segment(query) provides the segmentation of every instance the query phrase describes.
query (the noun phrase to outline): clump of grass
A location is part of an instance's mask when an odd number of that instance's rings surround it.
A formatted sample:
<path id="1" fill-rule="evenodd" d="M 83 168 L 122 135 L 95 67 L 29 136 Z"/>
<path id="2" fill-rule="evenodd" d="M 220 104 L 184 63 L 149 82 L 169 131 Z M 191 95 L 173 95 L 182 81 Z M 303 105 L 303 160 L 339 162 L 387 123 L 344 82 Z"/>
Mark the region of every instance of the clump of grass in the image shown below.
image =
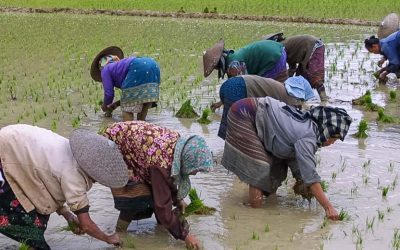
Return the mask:
<path id="1" fill-rule="evenodd" d="M 122 246 L 124 249 L 129 248 L 127 249 L 135 248 L 134 237 L 133 237 L 130 235 L 126 233 L 122 234 L 124 235 L 120 235 L 122 242 Z"/>
<path id="2" fill-rule="evenodd" d="M 362 119 L 359 124 L 358 127 L 358 131 L 355 135 L 356 138 L 367 138 L 368 136 L 366 132 L 367 128 L 368 130 L 368 125 L 366 121 Z"/>
<path id="3" fill-rule="evenodd" d="M 179 118 L 194 118 L 198 117 L 198 115 L 194 110 L 193 106 L 191 104 L 191 100 L 188 100 L 184 102 L 181 107 L 178 111 L 175 116 Z"/>
<path id="4" fill-rule="evenodd" d="M 206 108 L 205 110 L 204 108 L 202 115 L 197 121 L 201 124 L 210 124 L 211 122 L 212 121 L 208 119 L 208 117 L 212 112 L 210 108 Z"/>
<path id="5" fill-rule="evenodd" d="M 190 203 L 185 209 L 185 216 L 188 216 L 192 214 L 205 215 L 210 215 L 212 214 L 217 210 L 214 208 L 206 206 L 203 202 L 199 197 L 196 190 L 197 189 L 191 188 L 189 192 Z"/>
<path id="6" fill-rule="evenodd" d="M 379 108 L 381 109 L 378 109 L 378 116 L 377 120 L 384 123 L 391 123 L 395 122 L 395 119 L 393 117 L 389 116 L 384 113 L 384 109 L 383 108 Z"/>
<path id="7" fill-rule="evenodd" d="M 396 99 L 396 97 L 397 95 L 395 90 L 390 90 L 389 94 L 390 100 L 391 101 L 395 101 Z"/>
<path id="8" fill-rule="evenodd" d="M 339 214 L 339 220 L 342 221 L 348 221 L 350 218 L 349 213 L 342 209 L 341 210 Z"/>

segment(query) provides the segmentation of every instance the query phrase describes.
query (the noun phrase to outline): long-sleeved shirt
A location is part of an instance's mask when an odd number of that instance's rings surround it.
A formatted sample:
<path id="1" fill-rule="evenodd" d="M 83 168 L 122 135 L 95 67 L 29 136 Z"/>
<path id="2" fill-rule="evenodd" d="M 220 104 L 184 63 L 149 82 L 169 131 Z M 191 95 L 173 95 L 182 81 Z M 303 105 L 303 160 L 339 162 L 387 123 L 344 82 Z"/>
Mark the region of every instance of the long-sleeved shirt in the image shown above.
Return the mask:
<path id="1" fill-rule="evenodd" d="M 102 81 L 104 93 L 104 99 L 103 101 L 104 105 L 108 105 L 112 103 L 114 98 L 114 88 L 121 88 L 123 82 L 127 74 L 130 63 L 134 60 L 134 57 L 129 57 L 121 60 L 117 62 L 108 64 L 102 69 L 101 74 Z"/>
<path id="2" fill-rule="evenodd" d="M 292 171 L 294 176 L 300 175 L 302 180 L 307 184 L 311 185 L 313 183 L 320 182 L 321 179 L 316 170 L 315 154 L 318 148 L 317 143 L 317 125 L 310 119 L 303 119 L 296 109 L 284 103 L 269 97 L 258 98 L 258 106 L 256 116 L 256 124 L 258 136 L 265 146 L 267 151 L 279 159 L 284 159 L 289 161 L 289 165 Z"/>
<path id="3" fill-rule="evenodd" d="M 281 42 L 284 46 L 287 53 L 287 62 L 291 68 L 294 67 L 298 62 L 305 71 L 307 66 L 314 49 L 315 44 L 319 39 L 313 36 L 309 35 L 296 35 L 298 36 L 293 36 L 286 39 Z"/>
<path id="4" fill-rule="evenodd" d="M 400 70 L 400 31 L 397 31 L 385 38 L 380 40 L 381 54 L 382 54 L 388 59 L 389 63 L 388 68 L 387 66 L 387 71 L 391 73 L 394 73 Z"/>
<path id="5" fill-rule="evenodd" d="M 283 45 L 277 42 L 269 40 L 264 40 L 260 41 L 257 41 L 239 49 L 239 50 L 232 52 L 227 55 L 227 60 L 226 65 L 229 66 L 232 62 L 236 61 L 245 63 L 248 74 L 259 75 L 263 75 L 267 70 L 272 69 L 282 56 L 282 51 Z"/>
<path id="6" fill-rule="evenodd" d="M 92 187 L 92 181 L 80 168 L 73 155 L 70 147 L 69 140 L 49 130 L 33 126 L 22 124 L 17 124 L 4 127 L 0 130 L 0 157 L 5 177 L 15 195 L 27 212 L 34 210 L 41 214 L 50 214 L 56 211 L 60 213 L 67 211 L 63 203 L 67 203 L 70 209 L 75 212 L 88 207 L 89 203 L 87 196 L 87 191 Z"/>
<path id="7" fill-rule="evenodd" d="M 156 125 L 141 121 L 131 121 L 127 122 L 121 122 L 110 125 L 105 131 L 104 136 L 117 144 L 121 152 L 128 167 L 133 173 L 129 180 L 144 182 L 151 186 L 154 205 L 154 211 L 161 224 L 177 239 L 184 240 L 189 232 L 186 221 L 173 212 L 173 206 L 177 206 L 177 188 L 171 176 L 171 170 L 176 143 L 180 136 L 177 132 Z"/>

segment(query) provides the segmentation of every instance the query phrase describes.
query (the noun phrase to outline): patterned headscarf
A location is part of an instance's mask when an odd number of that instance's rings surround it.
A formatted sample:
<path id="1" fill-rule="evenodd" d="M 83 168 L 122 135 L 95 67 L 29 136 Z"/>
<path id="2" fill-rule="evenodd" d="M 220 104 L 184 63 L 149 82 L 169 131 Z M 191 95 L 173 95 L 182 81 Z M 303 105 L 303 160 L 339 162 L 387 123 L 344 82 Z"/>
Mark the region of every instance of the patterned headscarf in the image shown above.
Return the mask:
<path id="1" fill-rule="evenodd" d="M 108 55 L 103 57 L 99 60 L 99 67 L 101 71 L 107 64 L 108 64 L 116 62 L 120 60 L 118 56 L 112 55 Z"/>
<path id="2" fill-rule="evenodd" d="M 310 117 L 317 125 L 319 134 L 317 138 L 320 145 L 321 144 L 327 141 L 331 137 L 336 135 L 340 135 L 340 139 L 343 141 L 349 129 L 352 119 L 343 108 L 336 108 L 324 106 L 318 106 L 309 110 Z"/>
<path id="3" fill-rule="evenodd" d="M 177 142 L 175 148 L 174 155 L 174 159 L 172 165 L 171 171 L 171 175 L 174 179 L 174 183 L 178 186 L 178 191 L 177 198 L 182 199 L 186 197 L 191 187 L 189 176 L 189 174 L 196 172 L 209 172 L 213 167 L 213 163 L 212 154 L 205 141 L 202 137 L 195 135 L 188 138 L 186 137 L 180 137 Z"/>

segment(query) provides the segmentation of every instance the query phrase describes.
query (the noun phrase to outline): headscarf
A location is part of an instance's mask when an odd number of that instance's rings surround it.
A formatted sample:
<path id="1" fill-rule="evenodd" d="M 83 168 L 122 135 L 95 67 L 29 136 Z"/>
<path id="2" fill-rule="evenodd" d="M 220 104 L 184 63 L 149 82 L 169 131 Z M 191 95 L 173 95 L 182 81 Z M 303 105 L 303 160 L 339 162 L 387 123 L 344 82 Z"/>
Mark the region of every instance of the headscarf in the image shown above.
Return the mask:
<path id="1" fill-rule="evenodd" d="M 286 90 L 289 95 L 298 99 L 300 99 L 306 101 L 314 97 L 314 94 L 309 82 L 302 76 L 292 76 L 294 77 L 290 77 L 284 82 Z"/>
<path id="2" fill-rule="evenodd" d="M 101 71 L 106 65 L 107 65 L 111 63 L 112 63 L 116 62 L 120 60 L 118 56 L 112 55 L 105 55 L 107 56 L 103 56 L 99 61 L 99 67 Z"/>
<path id="3" fill-rule="evenodd" d="M 336 135 L 340 135 L 340 139 L 343 141 L 349 129 L 352 119 L 343 108 L 336 108 L 325 106 L 318 106 L 309 110 L 309 114 L 311 119 L 317 124 L 318 128 L 318 134 L 317 139 L 320 145 L 325 142 L 330 138 Z"/>
<path id="4" fill-rule="evenodd" d="M 189 137 L 180 137 L 177 142 L 175 148 L 173 161 L 171 171 L 171 175 L 174 179 L 174 184 L 178 186 L 178 191 L 177 198 L 182 199 L 186 197 L 191 187 L 189 176 L 192 173 L 196 171 L 199 172 L 209 172 L 213 167 L 213 163 L 212 154 L 205 141 L 204 138 L 196 135 Z"/>

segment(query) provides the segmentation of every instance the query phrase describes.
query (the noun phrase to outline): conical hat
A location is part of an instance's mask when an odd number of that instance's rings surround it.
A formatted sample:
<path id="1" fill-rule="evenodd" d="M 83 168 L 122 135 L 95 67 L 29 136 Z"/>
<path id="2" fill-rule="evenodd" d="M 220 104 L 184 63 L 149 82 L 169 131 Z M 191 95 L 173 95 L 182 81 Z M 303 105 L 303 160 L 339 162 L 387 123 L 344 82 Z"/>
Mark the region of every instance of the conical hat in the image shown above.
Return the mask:
<path id="1" fill-rule="evenodd" d="M 385 17 L 380 24 L 379 28 L 378 29 L 377 35 L 379 39 L 382 39 L 388 36 L 398 30 L 399 30 L 399 20 L 400 20 L 399 16 L 395 13 L 391 13 Z"/>
<path id="2" fill-rule="evenodd" d="M 101 72 L 99 68 L 99 61 L 103 56 L 110 55 L 114 55 L 118 57 L 119 59 L 123 59 L 124 58 L 124 54 L 120 47 L 115 46 L 111 46 L 104 49 L 99 53 L 96 56 L 92 62 L 90 72 L 92 79 L 96 81 L 101 82 L 102 81 L 101 76 Z"/>
<path id="3" fill-rule="evenodd" d="M 272 33 L 262 36 L 262 39 L 265 40 L 271 40 L 279 42 L 285 40 L 285 38 L 283 36 L 283 32 L 278 32 L 280 33 Z"/>
<path id="4" fill-rule="evenodd" d="M 214 46 L 207 50 L 206 51 L 203 56 L 204 78 L 205 77 L 209 76 L 217 65 L 222 55 L 224 47 L 224 42 L 222 38 L 221 40 L 214 45 Z"/>

